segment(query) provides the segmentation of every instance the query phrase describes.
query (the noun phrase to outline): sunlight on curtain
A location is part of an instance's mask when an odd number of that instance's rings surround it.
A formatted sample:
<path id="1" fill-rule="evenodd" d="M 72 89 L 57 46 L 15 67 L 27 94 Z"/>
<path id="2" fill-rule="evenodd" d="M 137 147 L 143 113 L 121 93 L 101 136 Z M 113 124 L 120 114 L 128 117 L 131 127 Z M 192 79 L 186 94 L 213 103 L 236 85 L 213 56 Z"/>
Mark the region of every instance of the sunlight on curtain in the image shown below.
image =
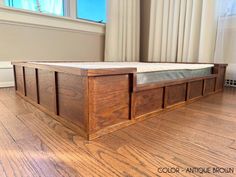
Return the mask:
<path id="1" fill-rule="evenodd" d="M 48 1 L 42 0 L 5 0 L 5 5 L 16 8 L 28 10 L 45 13 L 57 15 L 62 16 L 64 15 L 63 2 L 63 0 L 46 0 Z"/>
<path id="2" fill-rule="evenodd" d="M 236 0 L 226 0 L 228 1 L 222 0 L 218 0 L 218 19 L 217 36 L 215 54 L 215 61 L 218 62 L 224 62 L 225 59 L 228 52 L 228 43 L 229 41 L 227 40 L 229 33 L 229 29 L 233 27 L 234 25 L 235 18 L 234 15 L 236 15 Z M 232 40 L 231 38 L 230 42 Z"/>
<path id="3" fill-rule="evenodd" d="M 226 79 L 235 80 L 236 80 L 236 51 L 235 53 L 236 47 L 236 0 L 218 0 L 218 22 L 217 35 L 215 53 L 214 62 L 217 63 L 227 63 L 228 65 L 227 71 L 226 74 Z"/>
<path id="4" fill-rule="evenodd" d="M 59 15 L 63 16 L 63 0 L 46 0 L 48 1 L 43 0 L 39 0 L 40 7 L 42 12 L 53 14 Z"/>
<path id="5" fill-rule="evenodd" d="M 105 61 L 139 61 L 140 33 L 140 0 L 108 0 L 108 16 L 106 28 L 105 49 Z"/>
<path id="6" fill-rule="evenodd" d="M 142 59 L 146 61 L 179 62 L 213 62 L 215 43 L 216 32 L 217 24 L 217 18 L 215 18 L 215 10 L 216 12 L 215 4 L 216 0 L 151 0 L 150 11 L 150 17 L 148 49 L 148 56 Z"/>

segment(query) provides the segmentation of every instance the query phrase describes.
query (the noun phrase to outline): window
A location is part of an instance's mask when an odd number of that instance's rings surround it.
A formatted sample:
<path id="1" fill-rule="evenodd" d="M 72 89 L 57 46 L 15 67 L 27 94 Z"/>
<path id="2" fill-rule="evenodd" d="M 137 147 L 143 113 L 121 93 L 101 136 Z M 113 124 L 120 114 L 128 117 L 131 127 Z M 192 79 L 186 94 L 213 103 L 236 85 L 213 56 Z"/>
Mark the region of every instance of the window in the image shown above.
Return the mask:
<path id="1" fill-rule="evenodd" d="M 230 0 L 224 1 L 226 0 L 220 0 L 219 3 L 219 8 L 220 16 L 229 16 L 236 15 L 236 0 Z"/>
<path id="2" fill-rule="evenodd" d="M 62 16 L 64 16 L 64 4 L 63 0 L 5 0 L 5 5 L 16 8 L 28 10 L 44 13 L 57 15 Z"/>
<path id="3" fill-rule="evenodd" d="M 83 19 L 94 21 L 102 23 L 106 23 L 106 0 L 77 0 L 77 17 Z"/>

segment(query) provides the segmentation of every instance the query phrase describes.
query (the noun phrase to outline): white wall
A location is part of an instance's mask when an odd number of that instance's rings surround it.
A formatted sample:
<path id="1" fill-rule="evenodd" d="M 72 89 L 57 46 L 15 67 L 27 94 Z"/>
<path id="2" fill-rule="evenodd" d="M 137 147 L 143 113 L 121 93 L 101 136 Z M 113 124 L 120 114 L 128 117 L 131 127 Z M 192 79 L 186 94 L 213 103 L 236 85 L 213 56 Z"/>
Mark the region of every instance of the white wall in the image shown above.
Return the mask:
<path id="1" fill-rule="evenodd" d="M 82 20 L 75 19 L 67 17 L 60 17 L 22 10 L 18 10 L 6 7 L 0 4 L 0 87 L 13 85 L 13 74 L 12 70 L 9 66 L 10 61 L 21 60 L 63 60 L 92 61 L 103 61 L 104 57 L 105 35 L 105 25 Z"/>
<path id="2" fill-rule="evenodd" d="M 102 24 L 95 23 L 79 20 L 72 19 L 67 17 L 59 17 L 47 15 L 9 8 L 4 7 L 0 7 L 0 61 L 13 60 L 89 60 L 100 61 L 104 59 L 105 26 Z"/>

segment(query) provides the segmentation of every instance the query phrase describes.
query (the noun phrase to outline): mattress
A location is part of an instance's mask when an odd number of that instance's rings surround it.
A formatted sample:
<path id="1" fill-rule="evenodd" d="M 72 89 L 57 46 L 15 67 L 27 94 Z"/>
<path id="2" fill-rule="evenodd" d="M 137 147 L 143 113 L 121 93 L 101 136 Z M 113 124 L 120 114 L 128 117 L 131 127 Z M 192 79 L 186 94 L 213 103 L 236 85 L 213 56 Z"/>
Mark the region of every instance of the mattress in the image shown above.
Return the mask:
<path id="1" fill-rule="evenodd" d="M 31 63 L 47 65 L 58 66 L 78 68 L 85 69 L 98 69 L 121 68 L 136 68 L 137 70 L 137 84 L 142 84 L 158 82 L 165 81 L 169 81 L 179 79 L 199 77 L 210 75 L 212 71 L 213 64 L 192 64 L 170 63 L 153 63 L 131 62 L 58 62 L 54 63 L 48 62 L 31 62 Z"/>
<path id="2" fill-rule="evenodd" d="M 175 70 L 162 71 L 154 72 L 137 73 L 137 84 L 143 84 L 159 82 L 176 80 L 179 79 L 185 79 L 189 78 L 200 77 L 209 76 L 212 72 L 212 67 L 207 67 L 209 68 L 197 69 Z"/>

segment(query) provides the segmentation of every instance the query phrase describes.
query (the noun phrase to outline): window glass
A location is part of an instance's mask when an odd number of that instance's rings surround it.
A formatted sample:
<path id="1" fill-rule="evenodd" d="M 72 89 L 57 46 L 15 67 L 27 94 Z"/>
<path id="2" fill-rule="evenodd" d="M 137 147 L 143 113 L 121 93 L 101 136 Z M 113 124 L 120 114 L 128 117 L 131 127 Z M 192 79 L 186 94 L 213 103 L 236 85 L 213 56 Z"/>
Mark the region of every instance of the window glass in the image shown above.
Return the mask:
<path id="1" fill-rule="evenodd" d="M 64 9 L 63 4 L 64 6 L 63 0 L 5 0 L 5 5 L 8 5 L 6 6 L 22 9 L 29 10 L 38 12 L 51 14 L 63 16 L 64 14 Z"/>
<path id="2" fill-rule="evenodd" d="M 219 10 L 220 16 L 227 16 L 236 15 L 236 0 L 221 0 L 217 3 L 219 3 Z"/>
<path id="3" fill-rule="evenodd" d="M 104 23 L 106 23 L 106 0 L 77 0 L 77 17 L 83 19 L 99 22 Z"/>

